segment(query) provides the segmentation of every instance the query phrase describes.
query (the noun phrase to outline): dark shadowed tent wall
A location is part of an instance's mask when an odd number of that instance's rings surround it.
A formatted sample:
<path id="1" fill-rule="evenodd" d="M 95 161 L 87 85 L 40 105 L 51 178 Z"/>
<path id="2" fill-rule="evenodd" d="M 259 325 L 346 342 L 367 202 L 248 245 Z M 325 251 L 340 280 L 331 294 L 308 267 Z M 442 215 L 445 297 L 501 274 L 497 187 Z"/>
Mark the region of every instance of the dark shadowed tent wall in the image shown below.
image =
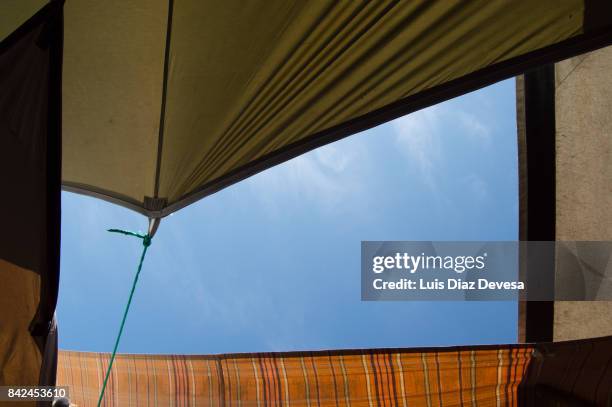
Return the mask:
<path id="1" fill-rule="evenodd" d="M 41 383 L 54 384 L 57 341 L 53 320 L 58 290 L 60 226 L 61 86 L 62 32 L 62 6 L 57 2 L 46 7 L 0 44 L 0 188 L 2 192 L 0 211 L 2 215 L 0 244 L 0 385 L 35 385 Z"/>

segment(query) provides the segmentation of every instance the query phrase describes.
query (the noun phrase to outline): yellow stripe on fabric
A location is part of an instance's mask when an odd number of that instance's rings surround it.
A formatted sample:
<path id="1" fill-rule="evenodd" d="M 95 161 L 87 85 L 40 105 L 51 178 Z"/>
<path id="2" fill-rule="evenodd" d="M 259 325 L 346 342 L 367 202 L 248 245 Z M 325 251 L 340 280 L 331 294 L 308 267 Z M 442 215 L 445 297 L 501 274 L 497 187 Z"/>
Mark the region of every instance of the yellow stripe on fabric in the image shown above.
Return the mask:
<path id="1" fill-rule="evenodd" d="M 81 397 L 85 398 L 84 390 L 90 388 L 89 376 L 89 372 L 88 368 L 87 363 L 83 363 L 82 356 L 81 352 L 80 354 L 79 352 L 78 359 L 78 365 L 82 373 L 82 376 L 84 373 L 85 381 L 84 386 L 80 389 L 81 393 Z"/>
<path id="2" fill-rule="evenodd" d="M 305 398 L 308 407 L 310 407 L 310 390 L 309 385 L 308 374 L 305 365 L 304 357 L 300 357 L 300 361 L 302 369 L 303 376 L 304 378 Z"/>
<path id="3" fill-rule="evenodd" d="M 166 359 L 167 375 L 168 376 L 169 388 L 173 388 L 173 376 L 171 372 L 170 359 Z M 168 406 L 173 407 L 174 403 L 174 397 L 168 395 L 167 400 Z"/>
<path id="4" fill-rule="evenodd" d="M 476 397 L 476 359 L 475 352 L 471 350 L 470 355 L 470 359 L 471 365 L 470 363 L 471 385 L 471 391 L 472 405 L 475 407 L 477 406 Z"/>
<path id="5" fill-rule="evenodd" d="M 235 373 L 236 381 L 236 397 L 231 397 L 231 393 L 230 396 L 230 400 L 236 400 L 238 407 L 241 407 L 241 387 L 240 383 L 241 383 L 237 361 L 238 360 L 234 359 L 233 364 Z"/>
<path id="6" fill-rule="evenodd" d="M 431 397 L 430 385 L 429 380 L 429 371 L 425 353 L 421 353 L 421 359 L 423 370 L 424 381 L 425 387 L 425 394 L 426 398 L 427 406 L 430 407 L 432 406 Z"/>
<path id="7" fill-rule="evenodd" d="M 364 375 L 366 379 L 366 383 L 368 402 L 370 407 L 374 406 L 373 405 L 373 402 L 371 392 L 371 387 L 370 383 L 369 372 L 367 366 L 366 354 L 362 354 L 361 357 L 362 364 L 364 371 Z"/>
<path id="8" fill-rule="evenodd" d="M 209 406 L 212 406 L 213 404 L 213 389 L 212 378 L 212 374 L 210 366 L 210 362 L 208 359 L 206 362 L 208 375 L 209 391 Z"/>
<path id="9" fill-rule="evenodd" d="M 113 392 L 112 402 L 112 406 L 120 406 L 119 397 L 119 395 L 122 390 L 122 389 L 119 382 L 120 382 L 117 372 L 118 371 L 114 371 L 112 372 L 111 373 L 111 377 Z M 109 357 L 109 362 L 107 362 L 107 369 L 109 369 L 110 363 L 110 359 Z"/>
<path id="10" fill-rule="evenodd" d="M 189 367 L 189 373 L 191 384 L 191 401 L 194 406 L 198 405 L 197 404 L 196 402 L 197 386 L 195 381 L 193 364 L 192 363 L 191 358 L 187 358 L 187 363 Z"/>
<path id="11" fill-rule="evenodd" d="M 126 369 L 127 375 L 126 373 L 127 379 L 127 384 L 128 392 L 127 390 L 128 396 L 128 405 L 131 406 L 132 404 L 132 397 L 135 392 L 133 391 L 131 382 L 132 380 L 129 363 L 126 363 Z M 118 362 L 117 365 L 117 369 L 120 369 L 120 362 Z"/>
<path id="12" fill-rule="evenodd" d="M 502 382 L 502 378 L 503 356 L 503 351 L 504 350 L 500 349 L 497 352 L 498 359 L 497 374 L 497 381 L 495 393 L 496 393 L 496 403 L 497 407 L 501 407 L 501 402 L 502 402 L 501 398 L 500 389 Z"/>
<path id="13" fill-rule="evenodd" d="M 280 362 L 282 374 L 284 385 L 285 403 L 288 404 L 290 403 L 289 394 L 289 383 L 287 377 L 286 369 L 285 367 L 284 358 L 280 358 Z"/>
<path id="14" fill-rule="evenodd" d="M 398 353 L 396 356 L 400 379 L 400 384 L 402 403 L 403 407 L 407 407 L 406 394 L 404 380 L 403 366 L 401 360 L 401 354 Z"/>
<path id="15" fill-rule="evenodd" d="M 345 402 L 347 407 L 351 405 L 350 402 L 349 383 L 348 379 L 344 362 L 344 356 L 340 355 L 339 357 L 344 386 L 344 392 Z"/>
<path id="16" fill-rule="evenodd" d="M 261 401 L 260 390 L 260 383 L 257 364 L 255 360 L 255 358 L 251 358 L 251 362 L 255 378 L 256 388 L 256 394 L 257 406 L 259 407 L 261 406 L 260 399 Z"/>
<path id="17" fill-rule="evenodd" d="M 154 380 L 154 397 L 155 405 L 158 405 L 158 389 L 157 382 L 158 381 Z M 156 374 L 156 362 L 152 363 L 154 376 L 154 377 L 158 376 Z"/>

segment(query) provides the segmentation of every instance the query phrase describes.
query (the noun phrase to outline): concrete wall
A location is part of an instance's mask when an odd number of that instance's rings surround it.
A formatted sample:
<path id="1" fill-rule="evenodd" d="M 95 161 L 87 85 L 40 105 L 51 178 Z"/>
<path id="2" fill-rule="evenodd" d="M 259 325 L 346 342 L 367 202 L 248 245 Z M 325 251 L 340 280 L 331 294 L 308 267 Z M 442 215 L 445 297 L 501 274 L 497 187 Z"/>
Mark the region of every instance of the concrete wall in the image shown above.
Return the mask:
<path id="1" fill-rule="evenodd" d="M 612 47 L 596 51 L 566 60 L 556 64 L 556 169 L 556 207 L 557 215 L 556 228 L 557 240 L 612 240 Z M 554 341 L 612 335 L 612 302 L 555 302 Z"/>

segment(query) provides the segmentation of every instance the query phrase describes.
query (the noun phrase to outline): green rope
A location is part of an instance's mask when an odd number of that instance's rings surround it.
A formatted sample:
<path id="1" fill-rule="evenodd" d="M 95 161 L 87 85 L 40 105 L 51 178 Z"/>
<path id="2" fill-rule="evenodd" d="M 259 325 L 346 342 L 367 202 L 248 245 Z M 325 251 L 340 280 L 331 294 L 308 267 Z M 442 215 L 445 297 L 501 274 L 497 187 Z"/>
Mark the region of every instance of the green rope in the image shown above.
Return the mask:
<path id="1" fill-rule="evenodd" d="M 125 323 L 132 300 L 137 283 L 148 248 L 151 244 L 151 236 L 148 234 L 143 234 L 117 229 L 108 229 L 109 232 L 124 234 L 124 235 L 137 237 L 143 240 L 143 249 L 137 271 L 134 279 L 129 297 L 125 309 L 119 330 L 109 364 L 106 373 L 97 406 L 100 407 L 104 394 L 118 347 L 123 331 Z"/>

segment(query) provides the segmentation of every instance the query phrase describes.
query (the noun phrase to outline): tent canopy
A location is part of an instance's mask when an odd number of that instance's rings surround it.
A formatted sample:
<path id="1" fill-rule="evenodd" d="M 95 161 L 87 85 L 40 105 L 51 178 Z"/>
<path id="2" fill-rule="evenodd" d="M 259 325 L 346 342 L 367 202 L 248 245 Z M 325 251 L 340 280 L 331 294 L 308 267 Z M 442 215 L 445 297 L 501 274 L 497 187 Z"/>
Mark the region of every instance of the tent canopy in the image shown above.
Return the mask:
<path id="1" fill-rule="evenodd" d="M 528 68 L 608 44 L 612 25 L 604 2 L 583 0 L 492 2 L 419 1 L 387 2 L 288 1 L 284 0 L 256 1 L 147 0 L 67 1 L 65 5 L 65 26 L 63 96 L 63 188 L 97 196 L 125 205 L 151 217 L 162 217 L 198 199 L 267 168 L 322 145 L 424 107 L 517 74 Z M 46 2 L 41 0 L 4 0 L 0 17 L 0 38 L 4 38 Z"/>

